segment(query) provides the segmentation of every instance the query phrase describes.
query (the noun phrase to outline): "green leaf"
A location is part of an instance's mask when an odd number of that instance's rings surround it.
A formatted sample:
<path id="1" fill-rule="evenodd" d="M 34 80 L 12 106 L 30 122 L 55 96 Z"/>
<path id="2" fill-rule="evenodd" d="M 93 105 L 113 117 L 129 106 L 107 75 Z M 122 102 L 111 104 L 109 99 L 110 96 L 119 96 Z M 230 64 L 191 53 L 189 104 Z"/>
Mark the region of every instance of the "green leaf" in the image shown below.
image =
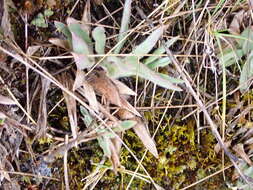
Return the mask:
<path id="1" fill-rule="evenodd" d="M 114 52 L 116 54 L 118 54 L 123 46 L 126 40 L 123 40 L 127 34 L 128 27 L 130 22 L 131 12 L 131 6 L 132 0 L 126 0 L 124 6 L 123 14 L 121 22 L 121 26 L 117 42 L 119 43 L 115 49 Z"/>
<path id="2" fill-rule="evenodd" d="M 125 60 L 121 58 L 113 56 L 108 56 L 106 59 L 101 65 L 103 67 L 107 70 L 107 75 L 112 78 L 128 77 L 134 75 L 129 69 L 125 63 Z"/>
<path id="3" fill-rule="evenodd" d="M 37 17 L 33 19 L 31 23 L 32 24 L 38 27 L 47 28 L 48 26 L 48 24 L 46 22 L 44 17 L 42 13 L 40 13 L 36 16 Z"/>
<path id="4" fill-rule="evenodd" d="M 149 67 L 149 68 L 153 70 L 157 68 L 158 67 L 164 67 L 171 63 L 171 59 L 168 57 L 163 57 L 165 58 L 161 58 L 152 62 L 146 65 Z"/>
<path id="5" fill-rule="evenodd" d="M 87 127 L 92 123 L 93 119 L 90 115 L 87 109 L 82 106 L 80 106 L 80 111 L 83 116 L 83 118 L 82 119 Z"/>
<path id="6" fill-rule="evenodd" d="M 150 81 L 164 88 L 179 91 L 182 89 L 174 85 L 166 78 L 163 77 L 158 73 L 150 69 L 145 65 L 140 62 L 138 64 L 138 58 L 133 56 L 130 57 L 128 57 L 125 61 L 119 58 L 113 57 L 108 57 L 107 62 L 104 62 L 103 65 L 107 70 L 107 75 L 108 73 L 109 77 L 116 78 L 134 76 L 138 75 L 140 77 Z"/>
<path id="7" fill-rule="evenodd" d="M 74 58 L 76 65 L 79 70 L 81 70 L 92 67 L 93 63 L 86 55 L 86 52 L 85 54 L 83 53 L 76 53 L 72 52 L 72 54 Z M 80 43 L 75 43 L 77 44 L 73 47 L 74 51 L 79 51 L 79 50 L 81 51 L 80 47 L 77 47 L 78 44 L 82 44 Z"/>
<path id="8" fill-rule="evenodd" d="M 5 121 L 5 119 L 4 118 L 0 118 L 0 125 L 3 125 Z"/>
<path id="9" fill-rule="evenodd" d="M 113 131 L 117 132 L 121 132 L 129 129 L 133 127 L 137 124 L 137 122 L 133 120 L 124 120 L 126 121 L 122 121 L 118 127 L 113 128 Z"/>
<path id="10" fill-rule="evenodd" d="M 74 19 L 69 17 L 67 20 L 68 28 L 72 34 L 72 38 L 73 36 L 73 34 L 77 36 L 81 39 L 88 44 L 91 43 L 92 43 L 92 42 L 87 32 L 83 30 L 82 30 L 81 26 L 78 22 L 78 21 Z"/>
<path id="11" fill-rule="evenodd" d="M 242 49 L 238 49 L 234 50 L 229 48 L 227 51 L 226 49 L 224 53 L 223 51 L 223 56 L 221 55 L 217 56 L 219 57 L 219 63 L 221 64 L 225 64 L 225 67 L 227 67 L 239 62 L 239 61 L 242 57 L 244 54 L 243 50 Z"/>
<path id="12" fill-rule="evenodd" d="M 54 21 L 54 25 L 56 26 L 57 30 L 65 35 L 68 40 L 71 40 L 72 39 L 71 34 L 71 33 L 68 28 L 65 24 L 57 21 Z"/>
<path id="13" fill-rule="evenodd" d="M 241 34 L 241 37 L 245 38 L 245 41 L 244 39 L 240 39 L 239 41 L 239 45 L 242 47 L 244 54 L 248 54 L 249 52 L 253 50 L 253 31 L 251 27 L 248 27 L 250 28 L 246 28 Z"/>
<path id="14" fill-rule="evenodd" d="M 181 91 L 181 88 L 178 87 L 174 85 L 168 80 L 160 75 L 160 73 L 158 73 L 150 69 L 145 65 L 140 62 L 138 65 L 138 60 L 136 60 L 132 58 L 130 61 L 130 59 L 126 60 L 129 62 L 124 63 L 128 66 L 126 67 L 131 70 L 133 75 L 137 75 L 144 79 L 149 80 L 154 83 L 164 88 L 173 90 L 177 91 Z"/>
<path id="15" fill-rule="evenodd" d="M 77 35 L 75 33 L 71 32 L 72 36 L 72 41 L 73 51 L 76 53 L 80 54 L 84 54 L 86 55 L 90 53 L 89 50 L 89 48 L 86 42 L 81 38 Z"/>
<path id="16" fill-rule="evenodd" d="M 44 16 L 49 17 L 53 15 L 54 13 L 52 10 L 48 9 L 47 8 L 44 12 Z"/>
<path id="17" fill-rule="evenodd" d="M 92 37 L 94 38 L 95 42 L 95 51 L 99 54 L 104 54 L 105 52 L 105 44 L 106 40 L 105 29 L 102 27 L 96 27 L 92 32 Z"/>
<path id="18" fill-rule="evenodd" d="M 133 50 L 131 54 L 138 55 L 140 59 L 141 58 L 143 57 L 143 54 L 148 54 L 154 47 L 162 35 L 165 28 L 165 26 L 162 26 L 158 28 L 149 35 L 150 36 L 146 38 L 146 40 L 139 45 Z"/>
<path id="19" fill-rule="evenodd" d="M 239 83 L 241 87 L 240 86 L 240 91 L 243 92 L 249 88 L 250 81 L 248 81 L 249 79 L 253 77 L 253 50 L 248 57 L 244 65 L 243 66 L 242 71 L 240 77 Z"/>
<path id="20" fill-rule="evenodd" d="M 110 143 L 110 139 L 105 137 L 98 137 L 97 139 L 100 147 L 101 147 L 103 151 L 105 156 L 110 157 L 111 157 Z"/>
<path id="21" fill-rule="evenodd" d="M 142 62 L 145 64 L 150 64 L 156 60 L 160 58 L 159 56 L 151 56 L 149 57 Z M 175 37 L 169 40 L 165 43 L 166 47 L 169 47 L 178 40 L 179 37 L 177 37 L 179 36 Z M 165 49 L 162 45 L 162 47 L 156 49 L 153 53 L 155 55 L 159 55 L 165 53 Z"/>
<path id="22" fill-rule="evenodd" d="M 168 76 L 168 75 L 161 73 L 158 74 L 162 75 L 160 76 L 167 80 L 171 82 L 172 83 L 178 84 L 182 84 L 185 82 L 181 79 L 180 79 Z"/>

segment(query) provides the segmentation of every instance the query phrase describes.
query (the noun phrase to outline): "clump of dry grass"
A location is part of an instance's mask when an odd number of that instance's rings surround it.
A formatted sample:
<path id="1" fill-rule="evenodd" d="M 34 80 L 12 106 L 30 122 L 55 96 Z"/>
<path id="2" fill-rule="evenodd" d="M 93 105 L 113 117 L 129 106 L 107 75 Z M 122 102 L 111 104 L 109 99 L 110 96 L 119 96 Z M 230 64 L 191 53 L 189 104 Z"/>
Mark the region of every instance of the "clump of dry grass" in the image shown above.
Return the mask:
<path id="1" fill-rule="evenodd" d="M 121 175 L 122 182 L 117 187 L 128 189 L 136 185 L 133 179 L 138 178 L 139 187 L 149 187 L 141 183 L 151 183 L 155 190 L 170 186 L 176 189 L 180 188 L 187 189 L 223 172 L 224 185 L 249 188 L 252 181 L 252 149 L 251 112 L 252 92 L 250 87 L 252 79 L 251 65 L 252 37 L 252 11 L 247 7 L 252 5 L 250 1 L 240 4 L 222 0 L 217 4 L 212 4 L 208 1 L 201 2 L 189 1 L 152 1 L 152 4 L 128 0 L 118 3 L 118 8 L 110 12 L 110 2 L 96 1 L 96 5 L 88 0 L 84 3 L 79 1 L 72 5 L 65 22 L 54 22 L 58 32 L 53 27 L 49 17 L 45 17 L 48 28 L 40 30 L 39 26 L 31 28 L 28 14 L 20 13 L 25 22 L 25 54 L 15 41 L 18 36 L 12 34 L 6 1 L 0 0 L 4 8 L 0 10 L 2 28 L 0 53 L 1 69 L 1 82 L 11 99 L 4 95 L 0 95 L 1 139 L 1 181 L 5 186 L 12 185 L 19 189 L 20 179 L 14 176 L 22 175 L 21 163 L 30 161 L 32 165 L 28 168 L 33 175 L 41 175 L 50 180 L 58 180 L 44 175 L 51 175 L 50 163 L 56 163 L 59 156 L 63 157 L 64 184 L 66 189 L 71 189 L 73 184 L 71 166 L 72 162 L 71 153 L 96 140 L 103 152 L 93 166 L 88 168 L 93 170 L 79 185 L 85 188 L 95 188 L 98 183 L 108 180 L 117 179 L 107 175 L 112 171 Z M 191 164 L 177 165 L 172 155 L 170 159 L 168 154 L 184 157 L 175 145 L 181 142 L 190 142 L 192 147 L 209 145 L 207 161 L 221 158 L 221 163 L 215 166 L 215 171 L 208 176 L 201 175 L 201 171 L 207 172 L 193 155 Z M 43 38 L 49 38 L 41 31 L 52 30 L 55 37 L 36 45 L 29 43 L 29 29 L 42 34 Z M 161 139 L 169 136 L 174 138 L 165 140 L 173 142 L 166 148 L 167 154 L 158 149 L 155 142 L 159 142 L 158 147 L 167 147 Z M 132 142 L 132 144 L 124 140 L 128 135 L 132 138 L 131 128 L 142 143 Z M 189 117 L 195 130 L 175 130 L 179 125 L 183 129 Z M 54 11 L 53 19 L 60 20 L 55 8 L 57 3 L 46 4 L 46 6 Z M 182 174 L 182 182 L 171 179 L 168 174 L 169 170 L 176 175 Z M 226 171 L 231 167 L 230 160 L 239 174 L 227 175 Z M 130 170 L 123 167 L 130 164 L 123 159 L 131 156 L 134 160 Z M 202 140 L 210 130 L 218 143 L 213 140 Z M 134 150 L 135 146 L 148 149 L 142 154 Z M 41 184 L 46 185 L 45 181 L 34 180 L 35 187 Z M 197 174 L 190 179 L 186 177 L 188 171 Z M 64 113 L 64 120 L 58 119 L 60 110 Z M 152 167 L 145 165 L 154 159 Z M 99 154 L 99 149 L 96 145 L 98 150 L 94 150 L 93 154 Z M 202 148 L 196 148 L 196 156 Z M 168 114 L 173 116 L 168 122 Z M 82 12 L 82 17 L 75 12 Z M 80 20 L 73 19 L 79 15 Z M 162 170 L 161 163 L 166 165 Z M 178 133 L 179 137 L 175 137 L 174 133 Z M 21 63 L 24 67 L 16 66 Z M 145 108 L 145 117 L 142 116 Z M 153 156 L 148 155 L 148 150 Z M 211 157 L 211 152 L 216 155 Z"/>

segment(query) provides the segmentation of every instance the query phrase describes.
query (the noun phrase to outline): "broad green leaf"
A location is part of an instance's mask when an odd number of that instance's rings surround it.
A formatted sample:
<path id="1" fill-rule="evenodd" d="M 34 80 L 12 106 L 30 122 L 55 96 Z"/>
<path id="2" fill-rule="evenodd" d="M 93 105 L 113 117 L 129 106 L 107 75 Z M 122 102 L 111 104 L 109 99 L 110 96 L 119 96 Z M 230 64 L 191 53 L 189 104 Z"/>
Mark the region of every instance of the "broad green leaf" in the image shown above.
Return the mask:
<path id="1" fill-rule="evenodd" d="M 137 122 L 133 120 L 125 120 L 127 121 L 122 121 L 118 127 L 113 128 L 113 131 L 117 132 L 121 132 L 129 129 L 133 127 L 137 124 Z"/>
<path id="2" fill-rule="evenodd" d="M 107 75 L 112 78 L 128 77 L 133 75 L 134 74 L 130 71 L 125 63 L 125 61 L 121 58 L 113 56 L 108 56 L 104 62 L 100 64 L 102 65 L 101 66 L 105 68 L 107 72 Z"/>
<path id="3" fill-rule="evenodd" d="M 44 12 L 44 16 L 49 17 L 53 15 L 54 13 L 52 10 L 48 9 L 47 8 Z"/>
<path id="4" fill-rule="evenodd" d="M 121 26 L 117 42 L 119 43 L 115 49 L 114 52 L 116 54 L 118 54 L 123 46 L 126 40 L 127 39 L 123 40 L 127 34 L 127 32 L 130 20 L 131 14 L 131 6 L 132 0 L 126 0 L 124 6 L 123 14 L 121 22 Z"/>
<path id="5" fill-rule="evenodd" d="M 81 39 L 83 38 L 81 38 L 77 35 L 75 33 L 71 32 L 72 36 L 72 42 L 73 50 L 75 53 L 82 54 L 87 54 L 85 55 L 89 54 L 89 50 L 88 46 L 86 42 Z"/>
<path id="6" fill-rule="evenodd" d="M 151 56 L 149 57 L 142 62 L 145 64 L 149 64 L 153 62 L 158 59 L 161 60 L 159 59 L 160 57 L 158 56 Z M 165 49 L 163 46 L 158 48 L 151 54 L 158 55 L 165 53 Z M 166 47 L 169 47 L 178 40 L 179 37 L 177 37 L 179 36 L 175 37 L 169 40 L 165 43 Z"/>
<path id="7" fill-rule="evenodd" d="M 183 84 L 184 82 L 182 79 L 171 77 L 165 74 L 161 73 L 158 74 L 162 75 L 160 76 L 171 82 L 172 83 L 179 84 Z"/>
<path id="8" fill-rule="evenodd" d="M 253 178 L 253 166 L 246 165 L 248 164 L 245 162 L 239 162 L 239 167 L 243 173 L 244 174 L 249 177 Z M 251 186 L 242 180 L 243 179 L 238 178 L 237 180 L 236 187 L 232 187 L 230 188 L 236 189 L 251 190 L 252 190 L 252 186 Z"/>
<path id="9" fill-rule="evenodd" d="M 57 21 L 54 21 L 54 24 L 59 32 L 63 33 L 67 38 L 69 40 L 71 40 L 71 33 L 68 28 L 65 24 Z"/>
<path id="10" fill-rule="evenodd" d="M 171 63 L 171 59 L 168 57 L 164 57 L 162 58 L 161 58 L 157 60 L 155 60 L 155 61 L 148 64 L 147 65 L 149 68 L 153 70 L 157 68 L 158 67 L 164 67 Z"/>
<path id="11" fill-rule="evenodd" d="M 107 69 L 107 73 L 110 77 L 115 78 L 125 77 L 134 76 L 138 75 L 140 77 L 150 81 L 164 88 L 179 91 L 182 89 L 172 84 L 170 81 L 163 77 L 158 73 L 150 69 L 145 65 L 140 62 L 138 64 L 138 58 L 133 56 L 131 56 L 124 62 L 122 59 L 114 57 L 110 57 L 103 65 Z"/>
<path id="12" fill-rule="evenodd" d="M 57 21 L 55 21 L 54 24 L 59 32 L 63 33 L 65 37 L 66 37 L 70 47 L 72 50 L 72 37 L 71 33 L 68 28 L 65 24 Z"/>
<path id="13" fill-rule="evenodd" d="M 86 55 L 87 54 L 82 53 L 78 53 L 72 52 L 72 54 L 74 58 L 76 65 L 79 70 L 81 70 L 92 67 L 93 63 Z M 74 51 L 78 51 L 77 50 L 76 48 L 80 48 L 75 46 L 73 47 Z M 77 42 L 76 45 L 78 44 Z"/>
<path id="14" fill-rule="evenodd" d="M 146 39 L 145 41 L 140 44 L 133 50 L 131 54 L 133 54 L 139 56 L 139 58 L 142 58 L 143 56 L 143 54 L 148 54 L 154 47 L 162 35 L 165 28 L 165 26 L 162 26 L 158 28 L 149 35 Z"/>
<path id="15" fill-rule="evenodd" d="M 149 80 L 154 83 L 164 88 L 178 91 L 182 91 L 180 90 L 182 89 L 172 84 L 170 81 L 163 77 L 158 73 L 150 69 L 145 65 L 140 62 L 138 65 L 138 60 L 136 60 L 132 58 L 131 61 L 129 58 L 128 61 L 126 64 L 128 69 L 132 71 L 133 75 L 138 75 L 138 76 L 147 80 Z"/>
<path id="16" fill-rule="evenodd" d="M 31 23 L 32 24 L 38 27 L 47 28 L 48 26 L 48 25 L 42 13 L 40 13 L 36 16 L 37 17 L 33 19 Z"/>
<path id="17" fill-rule="evenodd" d="M 249 28 L 247 28 L 241 33 L 241 37 L 243 37 L 247 39 L 248 40 L 240 39 L 239 41 L 239 45 L 242 47 L 244 54 L 248 54 L 249 52 L 253 50 L 253 30 L 250 26 Z"/>
<path id="18" fill-rule="evenodd" d="M 110 157 L 111 157 L 110 144 L 110 139 L 105 137 L 98 137 L 97 139 L 100 147 L 102 148 L 105 156 Z"/>
<path id="19" fill-rule="evenodd" d="M 96 27 L 92 32 L 92 36 L 95 41 L 95 51 L 99 54 L 104 54 L 105 52 L 105 44 L 106 40 L 105 29 L 102 27 Z"/>
<path id="20" fill-rule="evenodd" d="M 239 62 L 239 61 L 242 57 L 244 54 L 243 50 L 241 49 L 232 50 L 234 49 L 228 49 L 227 51 L 223 52 L 223 56 L 221 55 L 219 55 L 219 63 L 221 64 L 225 64 L 225 67 L 227 67 Z"/>
<path id="21" fill-rule="evenodd" d="M 76 35 L 80 38 L 85 42 L 88 43 L 86 44 L 92 43 L 92 42 L 87 32 L 82 29 L 80 24 L 79 24 L 77 20 L 74 19 L 69 17 L 67 20 L 68 27 L 71 33 L 72 33 L 72 38 L 74 33 Z M 74 42 L 74 39 L 73 40 Z"/>
<path id="22" fill-rule="evenodd" d="M 249 81 L 248 80 L 253 77 L 253 50 L 248 57 L 244 65 L 243 66 L 242 71 L 240 76 L 240 80 L 239 83 L 241 87 L 240 86 L 240 91 L 243 92 L 248 89 L 249 85 Z"/>

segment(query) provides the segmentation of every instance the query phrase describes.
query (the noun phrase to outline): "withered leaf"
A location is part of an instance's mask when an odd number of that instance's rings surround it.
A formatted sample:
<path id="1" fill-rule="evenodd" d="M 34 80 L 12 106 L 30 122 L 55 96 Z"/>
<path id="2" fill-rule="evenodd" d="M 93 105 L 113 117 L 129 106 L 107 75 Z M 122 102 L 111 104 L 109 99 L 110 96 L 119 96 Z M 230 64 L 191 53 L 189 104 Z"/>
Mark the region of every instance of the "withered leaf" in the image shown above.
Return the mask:
<path id="1" fill-rule="evenodd" d="M 80 87 L 83 86 L 83 82 L 85 81 L 85 74 L 82 70 L 78 69 L 77 69 L 76 73 L 76 77 L 73 85 L 73 91 L 74 91 Z"/>
<path id="2" fill-rule="evenodd" d="M 44 78 L 41 78 L 41 85 L 42 85 L 40 98 L 40 102 L 38 114 L 38 120 L 37 124 L 39 127 L 39 131 L 38 135 L 41 136 L 45 136 L 46 132 L 47 124 L 47 101 L 46 96 L 48 91 L 50 87 L 50 81 Z"/>
<path id="3" fill-rule="evenodd" d="M 111 139 L 111 140 L 115 147 L 115 150 L 116 148 L 118 155 L 120 153 L 121 145 L 122 147 L 122 142 L 116 137 L 114 138 Z M 122 140 L 123 135 L 122 132 L 120 133 L 116 133 Z"/>
<path id="4" fill-rule="evenodd" d="M 221 149 L 220 145 L 221 144 L 217 143 L 214 148 L 214 151 L 217 153 L 219 153 Z M 231 145 L 231 143 L 232 141 L 231 140 L 229 141 L 224 142 L 224 144 L 228 149 Z"/>
<path id="5" fill-rule="evenodd" d="M 15 40 L 14 37 L 14 35 L 11 29 L 11 25 L 10 21 L 9 12 L 8 13 L 10 4 L 7 0 L 1 0 L 0 13 L 0 37 L 2 32 L 5 37 L 9 37 L 10 39 Z"/>
<path id="6" fill-rule="evenodd" d="M 8 97 L 4 96 L 0 94 L 0 104 L 7 105 L 16 105 L 15 101 L 11 99 Z"/>
<path id="7" fill-rule="evenodd" d="M 253 163 L 252 162 L 247 154 L 245 153 L 243 144 L 240 143 L 240 144 L 235 145 L 233 148 L 234 151 L 246 162 L 247 162 L 251 167 Z"/>
<path id="8" fill-rule="evenodd" d="M 120 97 L 121 103 L 121 107 L 133 113 L 137 116 L 141 117 L 140 113 L 126 100 L 122 97 Z"/>
<path id="9" fill-rule="evenodd" d="M 41 46 L 37 45 L 35 46 L 29 46 L 26 52 L 28 52 L 26 53 L 30 56 L 34 55 L 34 52 L 35 54 L 37 50 L 38 51 Z"/>
<path id="10" fill-rule="evenodd" d="M 148 131 L 144 123 L 140 118 L 135 116 L 130 112 L 124 109 L 120 109 L 117 113 L 118 116 L 122 119 L 130 119 L 136 121 L 137 121 L 137 123 L 133 128 L 134 131 L 141 140 L 146 148 L 157 158 L 158 158 L 158 152 L 156 148 L 156 146 Z"/>
<path id="11" fill-rule="evenodd" d="M 118 80 L 114 79 L 111 80 L 116 84 L 116 85 L 118 89 L 120 94 L 131 95 L 135 96 L 136 94 L 135 92 L 123 83 Z"/>
<path id="12" fill-rule="evenodd" d="M 98 109 L 98 104 L 95 93 L 93 88 L 85 79 L 85 73 L 82 71 L 78 69 L 77 69 L 75 81 L 73 86 L 73 90 L 74 90 L 78 89 L 79 93 L 87 99 L 91 108 L 98 113 L 99 107 Z"/>
<path id="13" fill-rule="evenodd" d="M 137 122 L 138 122 L 133 128 L 134 131 L 141 140 L 145 147 L 157 158 L 158 158 L 158 152 L 156 148 L 156 146 L 154 142 L 146 128 L 145 124 L 141 121 L 141 119 L 136 117 Z"/>
<path id="14" fill-rule="evenodd" d="M 69 50 L 70 48 L 68 40 L 64 40 L 57 38 L 51 38 L 50 37 L 49 42 L 55 45 L 64 49 Z"/>
<path id="15" fill-rule="evenodd" d="M 82 97 L 83 96 L 88 100 L 89 104 L 89 105 L 94 111 L 98 113 L 99 109 L 98 103 L 96 97 L 95 92 L 92 86 L 86 81 L 84 81 L 82 87 L 77 90 L 81 93 Z"/>
<path id="16" fill-rule="evenodd" d="M 88 81 L 89 83 L 94 89 L 97 92 L 101 95 L 103 96 L 111 103 L 121 107 L 121 100 L 119 92 L 117 88 L 113 82 L 108 78 L 104 72 L 97 72 L 90 77 Z"/>
<path id="17" fill-rule="evenodd" d="M 243 10 L 242 10 L 237 13 L 235 15 L 229 27 L 229 31 L 233 34 L 240 34 L 240 27 L 242 23 L 244 16 L 245 11 Z"/>
<path id="18" fill-rule="evenodd" d="M 125 109 L 119 109 L 117 113 L 118 116 L 122 119 L 131 119 L 135 117 L 135 115 L 127 110 Z"/>
<path id="19" fill-rule="evenodd" d="M 81 21 L 81 28 L 85 30 L 89 35 L 91 28 L 89 23 L 91 22 L 90 6 L 90 0 L 87 0 L 86 3 L 83 13 L 83 15 Z"/>
<path id="20" fill-rule="evenodd" d="M 76 104 L 76 100 L 71 96 L 65 92 L 63 90 L 63 94 L 66 102 L 69 119 L 69 121 L 73 138 L 77 138 L 77 115 Z M 73 83 L 71 75 L 66 73 L 62 73 L 59 78 L 60 82 L 67 88 L 70 90 L 73 88 Z"/>
<path id="21" fill-rule="evenodd" d="M 113 143 L 110 139 L 110 143 L 111 159 L 114 171 L 116 172 L 118 167 L 120 166 L 119 154 L 118 153 L 117 146 L 119 145 L 113 144 Z"/>
<path id="22" fill-rule="evenodd" d="M 103 5 L 101 4 L 105 1 L 103 0 L 93 0 L 94 3 L 98 5 Z"/>

